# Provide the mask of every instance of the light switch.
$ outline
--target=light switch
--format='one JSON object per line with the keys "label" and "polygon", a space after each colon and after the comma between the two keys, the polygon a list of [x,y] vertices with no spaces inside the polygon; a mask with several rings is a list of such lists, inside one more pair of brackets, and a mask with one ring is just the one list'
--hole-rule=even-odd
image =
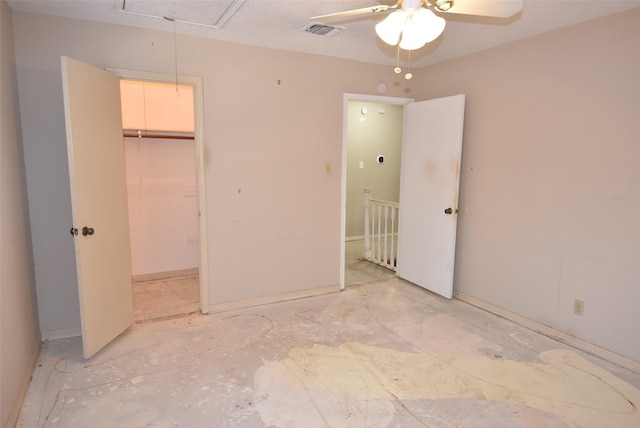
{"label": "light switch", "polygon": [[359,161],[359,169],[363,169],[364,167],[364,163],[363,161]]}

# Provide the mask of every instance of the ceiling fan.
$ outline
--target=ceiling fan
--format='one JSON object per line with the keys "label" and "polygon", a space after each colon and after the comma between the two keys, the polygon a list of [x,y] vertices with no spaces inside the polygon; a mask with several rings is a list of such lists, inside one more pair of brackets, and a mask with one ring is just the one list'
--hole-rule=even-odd
{"label": "ceiling fan", "polygon": [[[447,21],[435,13],[470,15],[487,17],[508,18],[516,14],[522,10],[524,0],[397,0],[394,5],[379,5],[316,16],[310,20],[332,20],[360,15],[380,13],[392,11],[386,18],[375,26],[376,33],[386,43],[393,46],[398,45],[398,53],[400,49],[409,51],[421,48],[426,44],[436,39],[444,30]],[[395,73],[400,73],[400,68],[396,66]],[[411,78],[411,74],[409,73],[404,77]]]}

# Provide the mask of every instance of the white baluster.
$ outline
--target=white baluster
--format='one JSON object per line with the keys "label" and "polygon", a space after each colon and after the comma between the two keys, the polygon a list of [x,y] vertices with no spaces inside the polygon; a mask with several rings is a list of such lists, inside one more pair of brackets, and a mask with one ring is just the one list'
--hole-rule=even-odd
{"label": "white baluster", "polygon": [[382,210],[382,205],[378,204],[377,207],[377,215],[378,213],[377,220],[377,244],[376,248],[377,252],[376,255],[377,255],[376,259],[379,263],[380,262],[382,258],[381,249],[381,232]]}
{"label": "white baluster", "polygon": [[391,240],[391,244],[390,263],[392,267],[393,270],[397,269],[396,268],[395,253],[395,248],[394,244],[395,238],[395,226],[396,214],[397,208],[393,207],[392,206],[391,213],[391,234],[392,232]]}
{"label": "white baluster", "polygon": [[388,248],[387,244],[388,238],[388,228],[389,210],[389,206],[385,205],[384,208],[384,242],[383,263],[387,265],[388,265]]}
{"label": "white baluster", "polygon": [[[397,202],[377,200],[371,197],[366,188],[365,191],[365,241],[364,258],[370,261],[395,271],[397,262],[397,247],[396,234],[399,206]],[[381,224],[384,220],[384,226]]]}
{"label": "white baluster", "polygon": [[370,211],[371,203],[370,201],[371,195],[365,191],[364,200],[364,210],[365,214],[364,219],[364,250],[363,257],[368,260],[371,256],[371,250],[370,235],[371,231],[370,226]]}

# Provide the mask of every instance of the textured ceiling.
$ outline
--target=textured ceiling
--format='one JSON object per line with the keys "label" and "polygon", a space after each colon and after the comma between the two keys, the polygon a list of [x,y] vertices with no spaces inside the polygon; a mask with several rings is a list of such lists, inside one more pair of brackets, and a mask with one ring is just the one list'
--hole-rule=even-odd
{"label": "textured ceiling", "polygon": [[[125,9],[140,14],[166,14],[178,21],[172,22],[161,17],[157,18],[122,12],[122,0],[8,0],[12,10],[39,13],[167,31],[180,33],[261,46],[351,59],[364,62],[387,65],[396,64],[396,49],[380,41],[375,35],[374,25],[385,17],[383,13],[325,22],[343,27],[344,31],[328,36],[320,36],[302,31],[312,16],[381,4],[394,4],[383,0],[245,0],[221,28],[215,28],[216,21],[233,2],[229,0],[128,0]],[[523,12],[506,20],[446,14],[447,25],[442,36],[418,51],[412,51],[412,67],[421,67],[562,27],[635,8],[640,6],[640,0],[525,0]],[[180,19],[198,22],[205,25],[182,23]]]}

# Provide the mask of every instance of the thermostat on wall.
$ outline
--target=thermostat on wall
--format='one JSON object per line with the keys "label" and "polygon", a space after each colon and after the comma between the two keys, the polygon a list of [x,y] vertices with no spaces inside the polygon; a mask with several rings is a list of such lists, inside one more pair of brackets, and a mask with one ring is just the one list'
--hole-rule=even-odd
{"label": "thermostat on wall", "polygon": [[381,163],[380,164],[384,162],[384,156],[382,155],[378,155],[376,158],[377,163]]}

